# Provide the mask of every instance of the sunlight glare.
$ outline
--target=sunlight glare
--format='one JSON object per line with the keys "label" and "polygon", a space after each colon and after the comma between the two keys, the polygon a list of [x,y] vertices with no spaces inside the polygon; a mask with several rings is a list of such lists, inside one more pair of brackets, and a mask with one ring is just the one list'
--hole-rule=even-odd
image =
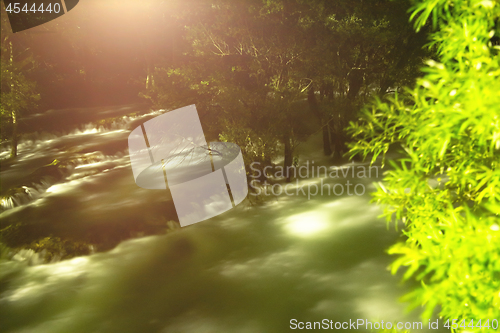
{"label": "sunlight glare", "polygon": [[326,230],[329,225],[326,219],[325,214],[318,212],[308,212],[291,216],[286,219],[287,222],[286,227],[287,231],[295,235],[305,237],[310,237]]}

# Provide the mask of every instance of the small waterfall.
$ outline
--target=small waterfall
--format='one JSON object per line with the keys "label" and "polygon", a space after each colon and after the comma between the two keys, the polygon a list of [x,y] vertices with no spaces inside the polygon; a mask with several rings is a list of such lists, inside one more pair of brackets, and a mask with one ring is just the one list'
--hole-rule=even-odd
{"label": "small waterfall", "polygon": [[28,203],[40,197],[54,182],[49,179],[51,178],[47,177],[40,180],[40,183],[36,184],[32,184],[32,186],[22,186],[18,192],[10,196],[2,198],[0,202],[0,206],[3,211],[17,207]]}
{"label": "small waterfall", "polygon": [[[38,253],[31,249],[21,249],[20,251],[14,252],[9,256],[11,261],[23,262],[30,266],[45,264],[46,262],[44,258],[46,253],[46,251],[44,250]],[[55,260],[58,261],[60,260]]]}
{"label": "small waterfall", "polygon": [[[74,129],[66,131],[38,132],[39,131],[21,134],[18,140],[18,149],[19,155],[38,148],[43,148],[44,145],[51,143],[55,140],[62,139],[65,137],[70,137],[86,135],[103,134],[114,132],[122,132],[127,131],[130,124],[145,118],[153,117],[161,114],[165,112],[164,108],[159,110],[151,111],[143,114],[132,116],[125,115],[108,123],[102,124],[99,122],[89,122],[79,126]],[[11,147],[10,142],[2,142],[0,146],[0,159],[5,159],[9,157]]]}
{"label": "small waterfall", "polygon": [[[131,124],[163,113],[166,110],[157,110],[133,116],[125,115],[121,117],[115,117],[112,121],[104,122],[89,122],[65,132],[37,132],[25,133],[20,136],[18,146],[18,157],[16,161],[10,168],[18,170],[43,167],[35,160],[49,156],[55,159],[60,159],[63,167],[58,170],[62,173],[62,178],[56,179],[50,176],[46,176],[20,184],[0,198],[0,212],[28,204],[42,196],[51,186],[62,181],[71,181],[90,176],[128,164],[128,154],[127,149],[119,151],[113,154],[106,155],[99,150],[101,144],[121,140],[126,140],[126,134]],[[10,155],[10,142],[3,142],[0,147],[0,159],[8,159]],[[86,153],[72,152],[67,150],[67,146],[79,146],[81,150],[96,150]],[[30,168],[24,166],[23,163],[30,164]],[[38,118],[45,117],[41,114]]]}
{"label": "small waterfall", "polygon": [[50,176],[42,177],[38,183],[33,183],[28,186],[21,186],[14,194],[3,197],[0,202],[0,211],[4,211],[28,204],[39,198],[54,185],[61,182],[67,182],[77,180],[103,172],[128,163],[128,155],[124,152],[120,152],[115,155],[105,155],[101,152],[94,152],[80,155],[65,162],[63,170],[63,180],[58,180]]}
{"label": "small waterfall", "polygon": [[[17,263],[22,263],[28,266],[46,265],[47,264],[56,263],[62,261],[64,254],[62,253],[50,253],[50,256],[48,256],[48,251],[44,249],[38,252],[32,249],[11,249],[3,244],[0,244],[1,259],[12,262]],[[89,255],[95,254],[96,252],[94,245],[89,245]],[[50,260],[46,259],[50,257]]]}

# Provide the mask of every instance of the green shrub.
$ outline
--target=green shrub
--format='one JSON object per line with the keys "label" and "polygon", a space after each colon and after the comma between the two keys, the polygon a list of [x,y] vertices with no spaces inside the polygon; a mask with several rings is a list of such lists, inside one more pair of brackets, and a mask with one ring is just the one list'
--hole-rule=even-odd
{"label": "green shrub", "polygon": [[[500,33],[500,2],[485,0],[423,0],[412,8],[417,30],[430,21],[434,29],[431,45],[437,50],[439,62],[428,60],[424,75],[404,97],[396,95],[386,102],[378,100],[364,110],[362,118],[356,123],[351,123],[350,130],[358,142],[351,145],[351,154],[373,155],[372,162],[395,145],[404,149],[405,157],[391,163],[394,167],[386,173],[375,194],[375,200],[385,207],[385,214],[389,221],[393,218],[404,221],[406,241],[390,248],[389,253],[398,256],[391,266],[393,273],[406,266],[405,279],[412,277],[421,282],[421,287],[407,296],[415,307],[424,306],[423,318],[429,318],[437,306],[443,319],[474,320],[500,320],[500,168],[500,62],[498,40]],[[467,331],[495,331],[491,328],[484,329],[465,327]]]}

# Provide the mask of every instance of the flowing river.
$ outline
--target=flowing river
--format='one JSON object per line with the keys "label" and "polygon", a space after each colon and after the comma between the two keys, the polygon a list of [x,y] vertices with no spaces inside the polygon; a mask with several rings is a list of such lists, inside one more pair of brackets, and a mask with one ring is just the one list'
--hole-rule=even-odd
{"label": "flowing river", "polygon": [[[126,145],[129,131],[147,119],[159,114],[138,105],[82,110],[95,116],[75,119],[74,125],[62,130],[25,135],[19,146],[19,159],[3,166],[1,172],[2,190],[14,186],[20,189],[14,193],[3,193],[1,227],[28,239],[43,235],[88,242],[91,246],[88,255],[45,263],[39,254],[26,250],[3,250],[0,265],[0,319],[3,332],[63,333],[96,332],[237,332],[289,332],[300,322],[352,322],[358,319],[375,323],[419,323],[419,313],[405,313],[406,305],[397,300],[410,288],[399,283],[401,276],[392,276],[387,267],[393,259],[384,251],[401,238],[392,225],[388,230],[379,208],[369,203],[373,181],[381,181],[381,172],[362,177],[349,171],[367,166],[360,163],[349,163],[337,169],[321,153],[321,137],[315,136],[299,147],[301,165],[327,166],[328,170],[337,170],[339,177],[309,174],[290,184],[288,190],[291,195],[261,195],[261,200],[252,197],[224,214],[184,228],[178,228],[174,206],[166,191],[140,189],[134,182]],[[311,195],[315,185],[346,185],[348,181],[357,186],[357,193]],[[26,123],[34,129],[38,123],[52,124],[66,113],[62,112],[26,118]],[[113,117],[104,127],[93,120]],[[370,332],[366,325],[362,325],[350,331]],[[65,161],[64,168],[57,168],[54,160]],[[0,157],[8,156],[8,147],[3,147]],[[429,331],[425,321],[420,332]]]}

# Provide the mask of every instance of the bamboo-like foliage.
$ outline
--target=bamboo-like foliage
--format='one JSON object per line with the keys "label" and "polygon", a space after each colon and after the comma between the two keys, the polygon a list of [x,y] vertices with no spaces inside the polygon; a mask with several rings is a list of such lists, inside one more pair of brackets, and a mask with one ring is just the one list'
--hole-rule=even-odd
{"label": "bamboo-like foliage", "polygon": [[480,332],[493,332],[492,319],[500,320],[500,54],[500,47],[497,42],[500,32],[500,2],[485,0],[423,0],[412,8],[412,16],[417,30],[430,21],[434,29],[431,45],[438,50],[439,61],[429,61],[415,87],[386,101],[377,100],[364,110],[363,116],[357,123],[351,123],[350,129],[358,142],[351,145],[351,154],[372,155],[372,163],[394,146],[402,147],[406,157],[391,162],[393,168],[386,173],[375,194],[374,200],[385,207],[385,215],[390,222],[394,218],[405,223],[406,241],[392,246],[388,253],[398,256],[391,267],[393,273],[405,266],[404,279],[414,278],[421,282],[421,286],[406,297],[415,307],[424,306],[423,318],[429,318],[437,308],[444,320],[458,319],[458,324],[450,327],[458,331]]}

